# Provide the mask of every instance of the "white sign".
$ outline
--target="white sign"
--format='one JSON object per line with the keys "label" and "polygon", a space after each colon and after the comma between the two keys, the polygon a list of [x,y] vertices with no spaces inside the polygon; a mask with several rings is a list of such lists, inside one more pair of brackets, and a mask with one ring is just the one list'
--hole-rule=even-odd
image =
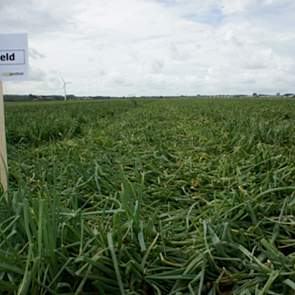
{"label": "white sign", "polygon": [[26,80],[28,77],[28,41],[27,34],[0,34],[0,81]]}

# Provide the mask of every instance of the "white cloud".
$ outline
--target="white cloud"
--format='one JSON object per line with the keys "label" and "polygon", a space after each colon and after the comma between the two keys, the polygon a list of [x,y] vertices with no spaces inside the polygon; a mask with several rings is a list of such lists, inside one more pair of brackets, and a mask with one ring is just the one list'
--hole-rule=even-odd
{"label": "white cloud", "polygon": [[43,58],[46,56],[40,52],[32,47],[30,48],[29,49],[29,57],[35,60],[38,59]]}
{"label": "white cloud", "polygon": [[45,80],[47,75],[45,74],[47,73],[42,70],[38,68],[31,68],[30,71],[30,77],[29,77],[31,81],[43,81]]}
{"label": "white cloud", "polygon": [[210,0],[206,1],[196,0],[67,0],[62,1],[52,0],[13,0],[0,4],[0,26],[4,32],[28,31],[30,36],[30,59],[33,81],[19,84],[12,83],[7,86],[8,92],[47,93],[61,93],[60,75],[72,82],[68,90],[78,95],[127,95],[132,92],[141,95],[164,95],[208,93],[266,92],[293,91],[295,76],[295,58],[293,54],[295,47],[294,19],[295,13],[293,0]]}
{"label": "white cloud", "polygon": [[285,8],[289,6],[295,7],[294,6],[294,1],[292,0],[222,0],[222,9],[224,14],[244,13],[250,10],[251,11],[264,11],[276,13],[275,7],[276,8]]}
{"label": "white cloud", "polygon": [[243,12],[253,6],[258,5],[259,2],[261,2],[261,0],[222,0],[222,8],[224,13],[227,14],[235,13],[239,12]]}

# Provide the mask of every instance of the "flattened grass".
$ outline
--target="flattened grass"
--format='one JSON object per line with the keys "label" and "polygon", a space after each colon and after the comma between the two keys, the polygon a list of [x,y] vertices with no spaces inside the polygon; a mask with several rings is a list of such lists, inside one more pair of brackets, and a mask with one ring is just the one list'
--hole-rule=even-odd
{"label": "flattened grass", "polygon": [[2,294],[293,294],[295,290],[294,256],[295,252],[294,202],[295,182],[295,101],[173,100],[141,101],[125,101],[10,104],[6,106],[9,150],[10,190],[8,196],[2,195],[0,201],[0,287]]}

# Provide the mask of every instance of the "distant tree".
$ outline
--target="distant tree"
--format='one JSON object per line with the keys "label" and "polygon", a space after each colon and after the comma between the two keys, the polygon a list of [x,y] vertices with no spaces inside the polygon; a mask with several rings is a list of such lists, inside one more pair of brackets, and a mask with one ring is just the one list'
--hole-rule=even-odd
{"label": "distant tree", "polygon": [[252,96],[257,97],[259,95],[257,93],[253,93]]}
{"label": "distant tree", "polygon": [[30,100],[36,100],[38,97],[36,95],[30,94],[28,96],[29,101]]}

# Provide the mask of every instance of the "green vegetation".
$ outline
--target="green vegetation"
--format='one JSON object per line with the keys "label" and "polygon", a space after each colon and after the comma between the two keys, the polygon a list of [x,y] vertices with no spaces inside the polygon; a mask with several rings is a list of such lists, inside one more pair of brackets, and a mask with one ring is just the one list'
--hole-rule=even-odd
{"label": "green vegetation", "polygon": [[8,195],[2,194],[0,200],[0,294],[251,294],[295,294],[295,100],[182,100],[134,100],[40,103],[7,103],[6,108],[10,190]]}

